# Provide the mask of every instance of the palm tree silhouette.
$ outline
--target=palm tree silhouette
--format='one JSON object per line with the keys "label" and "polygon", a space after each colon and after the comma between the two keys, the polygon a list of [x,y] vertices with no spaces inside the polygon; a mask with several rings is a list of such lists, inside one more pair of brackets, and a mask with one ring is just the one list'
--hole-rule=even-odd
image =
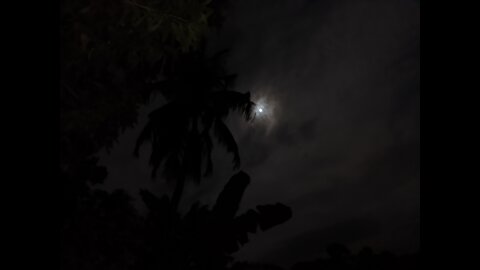
{"label": "palm tree silhouette", "polygon": [[139,136],[135,148],[135,155],[138,156],[140,146],[147,141],[152,142],[152,149],[149,162],[152,167],[152,178],[156,176],[157,169],[163,164],[163,174],[167,180],[175,180],[176,184],[172,199],[172,206],[175,210],[178,206],[186,179],[192,179],[198,183],[202,177],[211,174],[213,167],[211,156],[213,145],[212,135],[218,140],[219,144],[225,147],[227,151],[233,155],[234,170],[240,166],[240,155],[235,139],[224,121],[231,111],[240,112],[247,121],[252,120],[254,103],[250,99],[250,92],[242,93],[230,90],[237,75],[227,74],[222,65],[222,57],[226,51],[222,51],[207,59],[202,52],[191,54],[178,61],[174,67],[166,70],[166,79],[153,85],[153,89],[158,89],[169,102],[165,105],[150,113],[148,122]]}

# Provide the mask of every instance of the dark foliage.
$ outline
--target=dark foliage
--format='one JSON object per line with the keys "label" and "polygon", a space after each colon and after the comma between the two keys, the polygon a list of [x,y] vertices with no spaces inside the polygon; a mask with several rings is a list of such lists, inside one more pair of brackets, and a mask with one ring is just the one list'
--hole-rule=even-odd
{"label": "dark foliage", "polygon": [[148,209],[147,217],[139,216],[132,206],[129,198],[122,190],[111,193],[96,190],[89,193],[84,203],[78,206],[73,216],[65,223],[62,231],[63,241],[62,250],[63,254],[62,269],[225,269],[232,260],[231,254],[248,242],[248,233],[256,233],[258,229],[262,231],[287,221],[291,216],[291,209],[281,204],[258,206],[256,211],[252,209],[241,215],[236,215],[243,194],[250,180],[247,174],[240,172],[232,177],[219,196],[213,208],[197,203],[184,215],[170,215],[170,201],[167,196],[159,198],[147,191],[141,191],[142,198]]}
{"label": "dark foliage", "polygon": [[234,169],[240,165],[240,157],[238,147],[232,134],[224,122],[225,118],[233,111],[237,111],[243,114],[246,120],[252,120],[254,106],[249,93],[241,93],[231,90],[235,76],[227,73],[223,68],[220,53],[206,60],[203,54],[195,53],[184,57],[177,62],[178,66],[172,70],[166,72],[166,79],[151,85],[152,89],[159,90],[170,102],[154,111],[149,116],[149,120],[139,137],[134,151],[138,155],[139,148],[144,142],[149,141],[153,143],[150,161],[152,168],[152,178],[158,169],[164,161],[163,172],[167,179],[177,180],[181,178],[191,177],[198,182],[203,175],[208,175],[212,172],[213,166],[211,159],[213,145],[212,134],[233,156]]}
{"label": "dark foliage", "polygon": [[297,263],[292,268],[292,270],[311,270],[315,269],[336,270],[411,270],[420,269],[419,254],[410,254],[401,256],[397,256],[391,253],[386,251],[376,254],[371,248],[367,247],[364,248],[356,254],[352,254],[345,246],[334,242],[333,244],[329,245],[326,250],[328,257],[319,259],[314,261]]}

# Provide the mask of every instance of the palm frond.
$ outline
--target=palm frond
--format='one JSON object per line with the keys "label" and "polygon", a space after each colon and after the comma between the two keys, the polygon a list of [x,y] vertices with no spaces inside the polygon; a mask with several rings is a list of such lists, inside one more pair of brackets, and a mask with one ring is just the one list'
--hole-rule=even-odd
{"label": "palm frond", "polygon": [[165,163],[163,167],[163,174],[168,182],[169,181],[175,180],[184,175],[184,173],[182,159],[178,154],[171,154],[165,159]]}
{"label": "palm frond", "polygon": [[215,122],[214,128],[214,132],[220,144],[226,147],[227,152],[232,153],[233,155],[233,161],[234,169],[237,169],[240,165],[240,156],[237,144],[232,134],[229,129],[222,120],[218,119]]}
{"label": "palm frond", "polygon": [[246,188],[250,182],[250,177],[245,172],[241,171],[230,178],[230,179],[222,191],[217,198],[216,202],[212,209],[215,214],[220,217],[224,219],[233,219],[238,211],[242,198]]}
{"label": "palm frond", "polygon": [[204,142],[205,140],[205,145],[204,154],[206,157],[206,167],[203,175],[206,176],[208,176],[212,174],[213,170],[213,163],[211,155],[212,155],[213,147],[213,143],[210,136],[209,137],[208,130],[202,135],[203,137]]}
{"label": "palm frond", "polygon": [[[149,114],[149,120],[145,127],[138,138],[135,147],[134,154],[138,156],[140,146],[149,140],[152,144],[152,149],[149,162],[152,167],[152,178],[156,177],[156,172],[163,161],[167,159],[169,164],[175,164],[174,160],[179,157],[171,157],[173,153],[181,149],[182,138],[188,133],[187,127],[185,123],[188,121],[187,115],[183,112],[179,103],[175,102],[171,102],[155,110]],[[175,166],[175,165],[173,170],[179,170]],[[171,172],[167,172],[167,174],[171,174]]]}
{"label": "palm frond", "polygon": [[201,172],[202,170],[203,144],[202,139],[198,130],[197,123],[196,124],[197,119],[194,119],[193,129],[189,133],[185,152],[184,163],[185,163],[187,172],[190,174],[197,183],[200,182],[202,174]]}
{"label": "palm frond", "polygon": [[141,132],[138,138],[137,138],[134,150],[134,154],[136,158],[137,157],[139,156],[139,150],[142,144],[146,142],[147,141],[151,140],[153,132],[153,126],[151,122],[148,122],[144,128]]}
{"label": "palm frond", "polygon": [[228,91],[219,91],[212,93],[211,98],[213,109],[219,117],[225,117],[232,111],[236,111],[240,112],[248,122],[253,118],[253,110],[255,105],[250,99],[250,92],[244,93],[233,91],[226,90]]}

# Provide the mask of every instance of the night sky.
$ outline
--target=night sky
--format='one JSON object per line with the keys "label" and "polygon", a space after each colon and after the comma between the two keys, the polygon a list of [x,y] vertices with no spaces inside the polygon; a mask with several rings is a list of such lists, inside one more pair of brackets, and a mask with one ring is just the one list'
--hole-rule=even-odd
{"label": "night sky", "polygon": [[[235,90],[242,92],[250,91],[255,102],[263,104],[264,112],[258,115],[253,123],[246,123],[234,115],[228,122],[238,143],[242,159],[241,169],[251,176],[251,183],[245,194],[240,212],[257,205],[280,202],[291,207],[293,212],[292,219],[268,231],[251,236],[251,241],[235,255],[238,259],[274,263],[287,266],[299,261],[317,258],[330,242],[341,242],[355,251],[367,244],[377,250],[386,249],[397,253],[414,252],[419,250],[420,184],[420,61],[420,9],[418,1],[399,0],[365,1],[305,1],[239,0],[230,8],[224,27],[218,35],[212,34],[209,45],[211,51],[230,48],[231,52],[227,64],[228,70],[239,75]],[[143,147],[139,159],[133,157],[133,145],[150,111],[164,102],[158,97],[152,104],[142,109],[137,127],[124,133],[109,155],[102,151],[100,164],[107,165],[109,174],[104,188],[125,188],[137,199],[139,188],[147,188],[158,194],[169,192],[169,188],[162,179],[151,181],[148,164],[149,146]],[[183,199],[184,208],[196,199],[211,204],[233,172],[230,158],[221,147],[216,147],[213,176],[204,180],[200,186],[187,186]],[[139,199],[136,204],[142,209]]]}

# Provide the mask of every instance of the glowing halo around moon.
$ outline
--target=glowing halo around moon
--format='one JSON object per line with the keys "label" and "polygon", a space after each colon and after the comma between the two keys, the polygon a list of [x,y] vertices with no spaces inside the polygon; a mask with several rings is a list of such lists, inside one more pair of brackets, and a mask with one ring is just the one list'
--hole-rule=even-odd
{"label": "glowing halo around moon", "polygon": [[255,117],[258,118],[258,117],[265,118],[271,116],[272,111],[268,109],[270,109],[265,99],[260,99],[255,102]]}
{"label": "glowing halo around moon", "polygon": [[275,124],[278,116],[278,108],[276,100],[274,99],[272,95],[269,95],[264,91],[261,90],[254,95],[253,100],[255,104],[254,111],[254,118],[252,123],[253,125],[263,129],[264,129],[268,134]]}

